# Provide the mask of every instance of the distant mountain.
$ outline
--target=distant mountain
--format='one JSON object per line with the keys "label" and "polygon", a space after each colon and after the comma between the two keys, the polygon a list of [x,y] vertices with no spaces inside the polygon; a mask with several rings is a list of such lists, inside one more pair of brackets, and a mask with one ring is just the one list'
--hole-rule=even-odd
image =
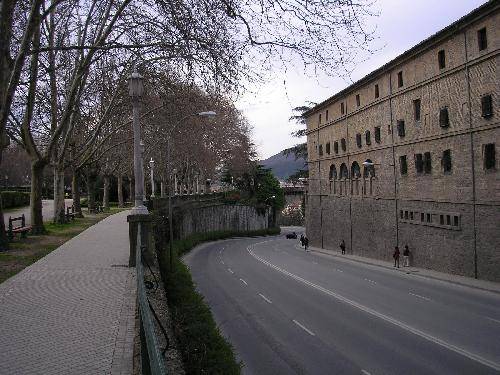
{"label": "distant mountain", "polygon": [[302,158],[295,160],[295,156],[293,154],[289,154],[287,158],[281,151],[280,153],[274,155],[265,160],[261,160],[260,163],[265,167],[271,169],[275,177],[281,180],[286,180],[289,176],[302,169],[308,169],[305,165],[305,160]]}

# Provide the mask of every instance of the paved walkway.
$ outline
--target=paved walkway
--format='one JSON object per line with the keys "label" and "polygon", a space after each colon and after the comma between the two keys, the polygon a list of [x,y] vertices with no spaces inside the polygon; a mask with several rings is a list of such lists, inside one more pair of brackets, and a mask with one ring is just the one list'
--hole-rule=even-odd
{"label": "paved walkway", "polygon": [[[8,225],[9,216],[14,217],[18,217],[24,214],[25,218],[26,224],[31,224],[31,215],[29,206],[25,206],[17,208],[4,210],[3,215],[4,213],[4,222]],[[54,204],[54,200],[42,200],[42,213],[44,222],[53,220]],[[66,207],[71,206],[73,201],[72,199],[65,199],[65,203]],[[15,223],[19,225],[19,222]]]}
{"label": "paved walkway", "polygon": [[42,259],[0,285],[0,374],[131,374],[132,370],[135,323],[136,291],[135,270],[127,268],[129,251],[128,228],[126,221],[127,212],[122,212],[109,217],[78,235]]}

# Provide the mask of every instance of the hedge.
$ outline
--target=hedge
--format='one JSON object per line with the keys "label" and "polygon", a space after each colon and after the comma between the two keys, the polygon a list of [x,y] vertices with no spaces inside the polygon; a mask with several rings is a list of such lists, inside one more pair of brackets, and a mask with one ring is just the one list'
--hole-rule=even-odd
{"label": "hedge", "polygon": [[17,207],[28,206],[30,203],[30,193],[26,192],[12,191],[2,191],[1,193],[2,205],[3,209],[15,208]]}
{"label": "hedge", "polygon": [[223,231],[195,234],[185,239],[173,241],[173,271],[169,269],[168,251],[162,251],[159,255],[160,266],[173,323],[174,331],[183,358],[184,368],[187,374],[240,374],[242,364],[237,362],[232,347],[221,334],[214,320],[209,307],[204,300],[203,296],[197,292],[188,268],[180,259],[179,256],[186,253],[194,247],[202,242],[219,240],[232,237],[272,235],[281,233],[279,227],[265,230],[245,232],[229,231]]}

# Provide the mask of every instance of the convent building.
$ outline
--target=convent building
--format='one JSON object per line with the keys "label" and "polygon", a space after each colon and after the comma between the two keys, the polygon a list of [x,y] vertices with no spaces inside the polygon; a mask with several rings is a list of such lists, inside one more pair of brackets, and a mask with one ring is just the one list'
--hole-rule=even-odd
{"label": "convent building", "polygon": [[500,128],[499,93],[500,1],[490,1],[355,83],[306,112],[309,175],[306,210],[306,230],[312,246],[335,250],[339,250],[339,243],[344,239],[348,254],[390,260],[395,246],[409,245],[413,265],[455,274],[500,281],[500,174],[499,167]]}

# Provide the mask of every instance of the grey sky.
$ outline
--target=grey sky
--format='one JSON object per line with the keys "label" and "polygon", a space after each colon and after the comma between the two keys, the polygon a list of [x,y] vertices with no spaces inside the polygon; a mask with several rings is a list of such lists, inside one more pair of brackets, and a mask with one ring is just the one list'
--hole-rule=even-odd
{"label": "grey sky", "polygon": [[[291,115],[291,109],[308,101],[321,102],[352,83],[343,78],[328,77],[321,75],[315,78],[305,76],[301,65],[297,63],[297,67],[289,67],[287,71],[273,72],[273,80],[245,95],[238,101],[238,105],[253,126],[253,139],[256,144],[259,157],[263,159],[297,143],[297,139],[290,136],[290,132],[297,128],[287,120]],[[476,8],[487,1],[478,0],[377,0],[375,7],[380,15],[371,21],[377,26],[376,34],[378,38],[372,46],[377,51],[365,61],[359,64],[350,77],[354,82],[364,76]]]}

